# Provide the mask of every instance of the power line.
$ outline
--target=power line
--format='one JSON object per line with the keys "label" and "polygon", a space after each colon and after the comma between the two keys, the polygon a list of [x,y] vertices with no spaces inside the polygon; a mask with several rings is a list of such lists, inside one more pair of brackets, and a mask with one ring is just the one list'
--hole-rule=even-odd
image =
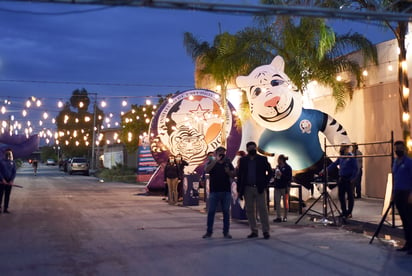
{"label": "power line", "polygon": [[0,82],[6,82],[27,83],[31,83],[52,84],[68,84],[83,85],[104,86],[115,86],[136,87],[152,87],[173,88],[193,88],[193,85],[170,85],[152,84],[130,83],[121,83],[99,82],[92,82],[70,81],[59,81],[37,80],[29,80],[7,79],[0,79]]}
{"label": "power line", "polygon": [[[348,19],[362,21],[371,21],[408,22],[412,21],[410,11],[411,6],[407,5],[404,10],[394,12],[388,9],[372,11],[370,10],[360,10],[349,7],[331,8],[325,8],[309,6],[281,5],[255,5],[233,4],[210,2],[190,2],[179,0],[60,0],[56,2],[53,0],[31,0],[30,2],[43,2],[70,4],[77,4],[119,6],[146,7],[168,9],[192,10],[219,13],[223,13],[235,15],[268,16],[279,16],[283,15],[303,17],[311,17]],[[28,2],[28,0],[18,0],[16,1]]]}
{"label": "power line", "polygon": [[[95,12],[115,8],[114,6],[102,6],[104,7],[93,8],[83,9],[79,9],[67,11],[55,12],[32,11],[28,10],[14,9],[0,7],[0,12],[5,12],[9,13],[22,14],[36,15],[47,16],[58,16],[76,14]],[[11,2],[9,1],[0,1],[1,2]],[[44,2],[46,1],[41,1]]]}

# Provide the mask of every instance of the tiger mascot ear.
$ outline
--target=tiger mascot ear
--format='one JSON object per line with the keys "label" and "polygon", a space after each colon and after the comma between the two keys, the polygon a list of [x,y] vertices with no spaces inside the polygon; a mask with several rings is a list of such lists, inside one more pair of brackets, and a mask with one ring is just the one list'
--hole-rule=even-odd
{"label": "tiger mascot ear", "polygon": [[270,65],[278,69],[279,71],[284,72],[285,63],[284,60],[281,56],[276,56],[272,61]]}
{"label": "tiger mascot ear", "polygon": [[[249,87],[252,82],[253,84],[253,79],[252,75],[254,74],[250,74],[247,76],[238,76],[236,79],[236,83],[238,87],[242,90],[244,90]],[[269,65],[265,65],[268,66],[270,66],[283,73],[284,73],[284,69],[285,65],[284,59],[280,56],[276,56]]]}

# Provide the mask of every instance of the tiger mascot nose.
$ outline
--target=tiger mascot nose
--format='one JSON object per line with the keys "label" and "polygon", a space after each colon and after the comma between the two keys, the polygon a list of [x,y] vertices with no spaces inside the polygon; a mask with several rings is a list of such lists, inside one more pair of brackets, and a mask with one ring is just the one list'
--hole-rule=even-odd
{"label": "tiger mascot nose", "polygon": [[274,97],[266,101],[264,104],[265,107],[276,107],[279,101],[280,101],[280,97],[279,96],[275,96],[277,97]]}

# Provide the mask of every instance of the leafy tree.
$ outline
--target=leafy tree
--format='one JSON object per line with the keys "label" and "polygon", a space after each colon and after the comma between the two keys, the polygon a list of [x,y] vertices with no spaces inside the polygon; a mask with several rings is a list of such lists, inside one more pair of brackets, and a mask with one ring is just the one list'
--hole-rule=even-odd
{"label": "leafy tree", "polygon": [[[57,130],[59,134],[58,141],[64,155],[69,156],[87,156],[91,153],[93,132],[100,128],[102,124],[104,116],[103,111],[99,109],[97,105],[92,104],[92,112],[89,112],[90,100],[87,90],[83,89],[78,89],[73,92],[69,102],[66,102],[63,108],[56,117]],[[93,128],[94,120],[94,110],[96,113],[96,120],[95,129]]]}
{"label": "leafy tree", "polygon": [[53,159],[58,161],[57,158],[57,154],[55,149],[51,146],[45,146],[41,147],[41,153],[40,158],[41,156],[41,161],[44,162],[48,159]]}
{"label": "leafy tree", "polygon": [[129,152],[133,152],[137,150],[138,146],[139,136],[149,132],[149,125],[151,121],[157,110],[158,106],[162,104],[166,99],[166,98],[171,96],[173,94],[170,94],[164,97],[158,94],[159,99],[157,103],[155,103],[148,105],[140,105],[132,104],[130,110],[121,116],[121,124],[120,139],[123,143],[128,151]]}
{"label": "leafy tree", "polygon": [[[375,46],[367,39],[364,36],[357,33],[348,33],[341,35],[336,34],[331,27],[327,26],[324,19],[314,18],[304,18],[296,19],[289,17],[278,17],[272,22],[266,20],[262,31],[258,31],[274,53],[283,57],[287,65],[285,69],[288,75],[296,86],[299,91],[303,93],[310,81],[316,81],[321,84],[332,88],[337,110],[344,108],[346,103],[347,97],[352,98],[355,86],[360,86],[362,82],[362,75],[361,68],[358,62],[350,59],[346,54],[350,51],[355,51],[360,50],[363,54],[365,64],[369,62],[377,64],[377,51]],[[349,80],[337,80],[336,75],[343,72],[348,72],[356,79],[356,83]]]}
{"label": "leafy tree", "polygon": [[[269,54],[265,49],[265,45],[257,43],[253,39],[255,36],[252,29],[247,29],[234,35],[225,32],[216,36],[212,45],[205,41],[201,41],[195,37],[192,33],[186,32],[184,35],[184,43],[187,52],[197,64],[196,77],[197,80],[210,76],[220,87],[222,109],[225,113],[227,106],[227,88],[229,83],[233,83],[235,78],[239,75],[246,73],[258,65],[269,60]],[[226,145],[226,133],[222,130],[222,138],[221,136],[222,145]],[[224,112],[221,116],[226,119]],[[199,86],[198,80],[195,87]]]}
{"label": "leafy tree", "polygon": [[[408,26],[409,22],[400,21],[396,22],[391,22],[382,18],[382,23],[393,32],[397,41],[399,51],[398,60],[398,89],[400,108],[400,122],[403,134],[403,138],[409,149],[411,151],[410,143],[412,142],[411,137],[411,126],[410,119],[404,119],[404,113],[408,118],[410,114],[409,107],[409,86],[408,71],[405,65],[407,58],[406,36],[408,32]],[[362,9],[373,11],[382,11],[382,10],[394,12],[406,12],[411,13],[412,3],[408,1],[392,1],[388,0],[382,1],[360,0],[354,0],[352,1],[335,1],[339,4],[351,7],[353,3],[357,4]]]}

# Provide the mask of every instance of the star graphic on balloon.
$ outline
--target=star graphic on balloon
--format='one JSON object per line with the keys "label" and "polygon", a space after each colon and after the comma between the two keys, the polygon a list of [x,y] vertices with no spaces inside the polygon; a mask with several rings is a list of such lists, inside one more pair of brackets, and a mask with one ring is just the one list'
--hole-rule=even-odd
{"label": "star graphic on balloon", "polygon": [[210,109],[207,108],[205,109],[202,108],[201,104],[198,104],[197,108],[195,109],[189,110],[190,113],[192,113],[192,115],[198,118],[203,118],[201,119],[206,120],[205,113],[206,115],[209,111],[210,113]]}

